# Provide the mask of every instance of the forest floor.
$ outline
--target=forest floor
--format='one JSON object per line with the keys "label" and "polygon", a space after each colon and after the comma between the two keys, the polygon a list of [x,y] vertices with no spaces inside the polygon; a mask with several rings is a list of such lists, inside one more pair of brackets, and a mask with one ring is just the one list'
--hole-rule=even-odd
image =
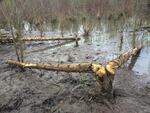
{"label": "forest floor", "polygon": [[[14,51],[13,46],[9,45],[1,45],[0,48],[0,113],[150,113],[150,76],[146,75],[137,75],[134,71],[130,70],[125,66],[118,70],[114,82],[114,97],[108,99],[103,97],[99,95],[99,88],[93,75],[89,73],[72,73],[58,72],[44,71],[46,70],[27,69],[23,71],[18,68],[14,66],[10,66],[4,62],[8,59],[16,59]],[[99,53],[95,50],[92,49],[90,44],[85,44],[87,45],[76,47],[62,47],[50,50],[47,50],[36,53],[25,54],[25,61],[35,63],[61,63],[84,62],[96,62],[105,63],[106,61],[105,57],[106,51],[99,51]],[[94,56],[98,55],[98,59]]]}

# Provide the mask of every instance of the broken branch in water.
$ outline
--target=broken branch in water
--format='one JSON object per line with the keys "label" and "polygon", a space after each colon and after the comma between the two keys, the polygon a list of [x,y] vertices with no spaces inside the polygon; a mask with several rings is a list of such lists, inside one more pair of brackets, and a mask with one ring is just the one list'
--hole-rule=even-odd
{"label": "broken branch in water", "polygon": [[128,60],[130,56],[134,56],[138,55],[142,48],[142,47],[133,49],[130,51],[122,54],[118,57],[114,59],[106,64],[106,69],[111,75],[115,75],[116,72],[119,67],[126,62],[128,61],[126,60]]}
{"label": "broken branch in water", "polygon": [[[28,54],[38,52],[44,51],[50,49],[57,48],[55,47],[60,47],[64,45],[69,44],[74,42],[74,40],[69,40],[71,41],[62,42],[62,43],[51,46],[44,47],[38,48],[39,49],[29,51],[25,51],[25,54]],[[77,44],[76,45],[77,47]]]}
{"label": "broken branch in water", "polygon": [[[31,37],[29,38],[22,38],[21,41],[27,42],[27,41],[31,42],[29,41],[36,41],[34,42],[39,41],[48,41],[61,40],[73,40],[76,41],[81,39],[76,37],[77,38],[71,38],[73,37],[69,38],[57,37],[42,37],[44,38],[33,37],[35,38]],[[1,44],[6,43],[13,43],[13,38],[0,38],[0,43],[3,43]]]}
{"label": "broken branch in water", "polygon": [[26,68],[43,69],[52,71],[56,71],[73,72],[94,72],[94,73],[98,79],[97,79],[100,85],[103,92],[109,92],[109,94],[112,90],[112,84],[114,76],[117,70],[123,64],[130,58],[128,57],[134,56],[139,54],[139,51],[141,51],[142,47],[133,49],[130,51],[122,54],[118,57],[114,59],[109,62],[104,66],[99,64],[84,63],[80,63],[74,64],[76,63],[70,64],[41,64],[23,63],[19,62],[10,60],[7,61],[8,64],[11,64],[16,65],[22,68]]}

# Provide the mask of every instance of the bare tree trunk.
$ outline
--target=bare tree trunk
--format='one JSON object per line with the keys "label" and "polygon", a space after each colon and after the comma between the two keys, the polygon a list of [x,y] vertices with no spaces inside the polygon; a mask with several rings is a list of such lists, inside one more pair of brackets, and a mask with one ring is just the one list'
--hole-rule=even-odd
{"label": "bare tree trunk", "polygon": [[23,47],[24,43],[21,39],[22,37],[21,32],[22,31],[18,30],[17,35],[18,43],[17,41],[19,49],[20,57],[21,62],[24,62],[24,48]]}
{"label": "bare tree trunk", "polygon": [[[11,43],[12,41],[14,45],[17,58],[17,59],[20,63],[20,58],[17,45],[17,41],[13,30],[12,25],[10,25],[11,32],[13,39],[12,37]],[[5,42],[4,43],[6,42],[2,40],[3,41],[0,41],[1,42]],[[6,40],[9,41],[11,40]]]}
{"label": "bare tree trunk", "polygon": [[70,64],[37,64],[27,63],[23,63],[11,60],[8,60],[7,63],[9,64],[13,64],[23,68],[30,68],[39,69],[43,69],[51,71],[57,71],[72,72],[87,72],[91,71],[91,63],[84,63]]}

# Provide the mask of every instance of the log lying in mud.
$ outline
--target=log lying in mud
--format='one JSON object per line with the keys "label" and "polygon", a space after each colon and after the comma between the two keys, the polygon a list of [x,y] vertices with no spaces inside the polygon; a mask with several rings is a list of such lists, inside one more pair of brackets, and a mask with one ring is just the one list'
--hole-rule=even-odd
{"label": "log lying in mud", "polygon": [[43,69],[51,71],[56,71],[73,72],[93,72],[95,74],[98,81],[101,87],[102,92],[109,92],[109,94],[112,90],[112,84],[114,76],[118,68],[123,64],[129,59],[129,57],[137,55],[141,49],[142,48],[136,48],[128,52],[122,54],[118,57],[112,60],[105,65],[95,64],[88,63],[68,64],[41,64],[23,63],[10,60],[7,61],[8,64],[11,64],[16,65],[22,68],[30,68],[39,69]]}
{"label": "log lying in mud", "polygon": [[[22,38],[21,41],[26,42],[35,41],[33,42],[40,41],[50,41],[63,40],[72,40],[77,41],[81,39],[79,38],[71,38],[73,37],[69,38],[57,37],[47,37],[43,38],[45,37],[41,38],[35,37],[37,38],[33,37],[35,38],[32,37],[30,38]],[[0,38],[0,43],[4,44],[7,43],[13,43],[14,39],[13,41],[13,38]],[[17,40],[17,39],[16,38],[16,40]]]}
{"label": "log lying in mud", "polygon": [[92,69],[90,69],[91,65],[91,63],[83,63],[79,64],[81,63],[71,64],[39,64],[27,63],[23,63],[11,60],[8,60],[7,63],[10,64],[16,65],[23,68],[28,68],[39,69],[43,69],[51,71],[57,71],[72,72],[88,72]]}
{"label": "log lying in mud", "polygon": [[105,71],[102,72],[104,73],[99,73],[99,70],[95,71],[93,71],[98,77],[98,81],[101,87],[102,92],[104,92],[108,94],[108,93],[112,92],[112,85],[114,78],[114,74],[115,76],[116,72],[121,66],[122,65],[126,62],[127,62],[128,59],[132,56],[134,57],[139,56],[140,52],[142,48],[142,47],[133,49],[130,51],[122,54],[118,57],[112,60],[107,63],[106,63],[105,67]]}
{"label": "log lying in mud", "polygon": [[122,54],[118,57],[114,59],[106,64],[106,69],[111,75],[115,75],[116,72],[119,67],[126,62],[127,62],[127,60],[131,57],[129,56],[134,56],[139,55],[140,51],[141,51],[142,47],[138,48],[136,48],[128,52]]}

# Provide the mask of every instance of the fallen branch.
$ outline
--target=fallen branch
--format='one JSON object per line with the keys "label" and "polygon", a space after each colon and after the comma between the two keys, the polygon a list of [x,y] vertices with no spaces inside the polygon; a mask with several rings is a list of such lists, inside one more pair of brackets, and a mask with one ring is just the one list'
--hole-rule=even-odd
{"label": "fallen branch", "polygon": [[126,62],[128,62],[126,61],[130,58],[128,57],[139,55],[140,51],[141,51],[142,47],[138,48],[136,48],[128,52],[122,54],[118,57],[115,59],[114,59],[106,64],[106,69],[111,75],[115,75],[116,72],[119,67],[121,67],[121,65],[125,63]]}
{"label": "fallen branch", "polygon": [[[64,42],[61,43],[56,45],[43,47],[36,49],[37,50],[26,51],[25,54],[33,53],[38,52],[44,51],[50,49],[57,48],[55,47],[60,47],[64,45],[69,44],[74,42],[76,41],[73,40]],[[77,47],[77,44],[76,45]]]}
{"label": "fallen branch", "polygon": [[115,75],[117,70],[126,62],[127,62],[128,59],[132,56],[134,57],[139,55],[142,48],[141,46],[140,48],[136,48],[128,52],[122,54],[118,57],[112,60],[105,65],[105,72],[104,70],[102,74],[101,72],[100,74],[101,70],[102,69],[94,71],[95,73],[98,77],[98,81],[101,87],[102,92],[107,92],[107,94],[111,92],[112,92],[112,84],[114,79],[114,75]]}
{"label": "fallen branch", "polygon": [[[36,41],[34,42],[39,41],[49,41],[62,40],[72,40],[77,41],[81,39],[79,38],[70,38],[56,37],[49,37],[41,38],[35,37],[37,38],[33,37],[35,38],[30,37],[32,38],[22,38],[21,41],[26,42],[30,41],[28,42],[32,41]],[[13,38],[0,38],[0,43],[4,44],[7,43],[13,43]],[[17,39],[16,38],[16,40],[17,40]]]}
{"label": "fallen branch", "polygon": [[134,30],[135,31],[129,31],[132,32],[136,32],[148,30],[146,31],[150,32],[150,26],[142,26],[144,27],[140,27]]}
{"label": "fallen branch", "polygon": [[57,71],[72,72],[88,72],[92,69],[90,69],[91,64],[89,63],[85,63],[77,64],[79,63],[75,64],[37,64],[27,63],[23,63],[11,60],[8,60],[7,63],[10,64],[16,65],[22,68],[30,68],[39,69],[43,69],[51,71]]}
{"label": "fallen branch", "polygon": [[84,63],[72,64],[41,64],[23,63],[10,60],[7,61],[8,64],[11,64],[16,65],[22,68],[30,68],[39,69],[43,69],[51,71],[56,71],[73,72],[92,72],[96,75],[97,79],[100,84],[101,88],[103,92],[109,92],[109,94],[112,90],[112,84],[114,76],[117,70],[123,64],[129,59],[129,57],[133,56],[138,55],[139,51],[141,51],[141,48],[136,48],[128,52],[122,54],[118,57],[109,62],[104,66],[103,66],[99,64]]}

